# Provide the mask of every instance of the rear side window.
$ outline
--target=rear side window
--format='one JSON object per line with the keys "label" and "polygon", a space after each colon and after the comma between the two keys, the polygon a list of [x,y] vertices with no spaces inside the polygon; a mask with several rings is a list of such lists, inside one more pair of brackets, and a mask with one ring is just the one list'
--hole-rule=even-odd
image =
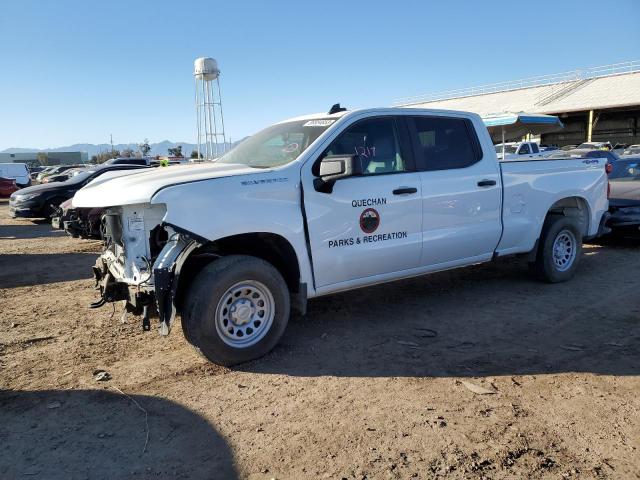
{"label": "rear side window", "polygon": [[480,146],[471,122],[467,119],[440,117],[412,117],[411,122],[414,129],[416,154],[422,170],[428,171],[464,168],[477,163],[482,157]]}
{"label": "rear side window", "polygon": [[539,149],[537,145],[538,144],[532,143],[531,146],[532,152],[535,153],[539,153]]}
{"label": "rear side window", "polygon": [[530,149],[529,144],[522,144],[520,148],[519,153],[521,155],[525,154],[529,154],[531,153]]}

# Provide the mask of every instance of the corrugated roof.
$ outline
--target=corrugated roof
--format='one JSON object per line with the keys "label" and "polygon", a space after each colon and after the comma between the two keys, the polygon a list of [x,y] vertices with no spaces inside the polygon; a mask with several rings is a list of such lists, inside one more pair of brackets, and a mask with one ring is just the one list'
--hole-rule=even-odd
{"label": "corrugated roof", "polygon": [[557,113],[588,110],[592,109],[597,110],[609,108],[633,106],[640,106],[640,72],[613,75],[599,78],[590,78],[520,89],[455,98],[404,104],[404,106],[420,108],[432,108],[471,111],[481,115],[509,111],[515,112],[522,111],[540,113]]}

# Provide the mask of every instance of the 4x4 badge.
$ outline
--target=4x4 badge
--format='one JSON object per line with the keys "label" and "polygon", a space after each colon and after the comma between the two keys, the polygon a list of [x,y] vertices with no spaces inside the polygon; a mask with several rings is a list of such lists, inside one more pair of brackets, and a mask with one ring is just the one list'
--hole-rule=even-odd
{"label": "4x4 badge", "polygon": [[371,208],[367,208],[361,213],[359,222],[361,230],[366,234],[370,234],[374,232],[378,227],[380,223],[380,216],[377,210]]}

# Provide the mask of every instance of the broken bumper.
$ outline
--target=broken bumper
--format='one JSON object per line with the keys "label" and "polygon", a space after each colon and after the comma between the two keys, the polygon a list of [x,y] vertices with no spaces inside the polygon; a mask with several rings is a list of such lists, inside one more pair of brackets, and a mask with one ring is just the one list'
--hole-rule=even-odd
{"label": "broken bumper", "polygon": [[202,245],[185,234],[174,234],[164,247],[153,264],[152,273],[146,281],[135,285],[127,282],[119,276],[121,271],[103,255],[98,259],[93,269],[97,287],[102,295],[99,300],[91,304],[91,308],[97,308],[109,302],[126,301],[127,310],[135,314],[146,313],[149,307],[155,307],[159,318],[159,330],[162,335],[167,335],[170,331],[176,314],[175,297],[178,286],[180,273],[184,263],[192,251]]}

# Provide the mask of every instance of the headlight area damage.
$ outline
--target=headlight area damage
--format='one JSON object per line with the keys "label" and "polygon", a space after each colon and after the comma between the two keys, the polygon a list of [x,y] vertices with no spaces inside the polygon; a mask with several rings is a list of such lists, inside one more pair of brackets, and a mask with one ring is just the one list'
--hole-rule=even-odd
{"label": "headlight area damage", "polygon": [[195,249],[202,245],[203,240],[195,235],[161,221],[166,211],[165,206],[144,204],[119,207],[108,209],[105,215],[105,246],[93,269],[96,282],[96,288],[100,290],[100,299],[91,304],[91,308],[98,308],[109,302],[121,301],[125,303],[127,312],[142,316],[143,330],[150,330],[150,317],[157,313],[159,320],[159,330],[162,335],[168,334],[176,314],[176,308],[174,302],[180,274],[184,262]]}

